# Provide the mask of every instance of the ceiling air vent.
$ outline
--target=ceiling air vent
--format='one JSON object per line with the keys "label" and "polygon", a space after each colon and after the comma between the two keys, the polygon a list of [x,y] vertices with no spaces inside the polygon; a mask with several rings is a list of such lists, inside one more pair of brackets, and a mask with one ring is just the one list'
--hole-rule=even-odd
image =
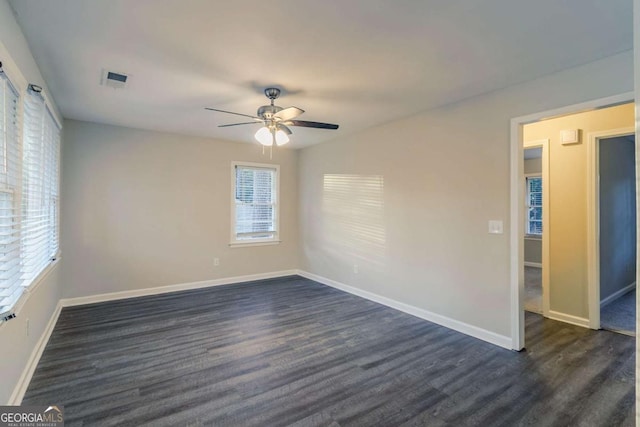
{"label": "ceiling air vent", "polygon": [[107,70],[103,70],[101,82],[102,85],[114,88],[123,88],[125,87],[130,76],[126,74]]}

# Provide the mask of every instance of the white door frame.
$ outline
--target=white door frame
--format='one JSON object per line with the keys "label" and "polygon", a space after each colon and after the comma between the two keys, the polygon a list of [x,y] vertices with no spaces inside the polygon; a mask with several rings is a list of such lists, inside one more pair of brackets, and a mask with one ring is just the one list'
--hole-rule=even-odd
{"label": "white door frame", "polygon": [[588,229],[587,238],[588,262],[588,275],[589,328],[594,329],[600,329],[600,244],[599,240],[600,218],[599,203],[600,199],[599,184],[599,144],[601,139],[622,136],[636,135],[634,126],[616,129],[589,133],[587,137],[587,218]]}
{"label": "white door frame", "polygon": [[[542,147],[541,163],[542,167],[541,173],[543,189],[542,190],[543,221],[542,230],[542,313],[544,317],[548,317],[550,308],[549,287],[549,232],[549,203],[550,197],[549,186],[549,139],[543,139],[532,141],[525,141],[523,144],[523,149]],[[522,208],[526,208],[526,204]]]}
{"label": "white door frame", "polygon": [[562,116],[632,102],[634,98],[634,91],[621,94],[523,116],[512,118],[510,122],[510,290],[510,313],[512,346],[513,350],[520,350],[524,348],[524,309],[523,305],[524,293],[524,178],[523,125],[536,122],[544,119]]}

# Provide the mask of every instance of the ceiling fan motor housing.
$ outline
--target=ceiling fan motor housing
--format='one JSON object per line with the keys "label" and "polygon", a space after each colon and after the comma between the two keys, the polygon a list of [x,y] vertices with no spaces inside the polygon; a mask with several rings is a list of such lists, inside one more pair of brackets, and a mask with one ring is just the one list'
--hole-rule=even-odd
{"label": "ceiling fan motor housing", "polygon": [[257,116],[263,119],[268,120],[270,120],[274,117],[272,116],[283,109],[284,108],[274,105],[265,105],[258,108],[257,112]]}

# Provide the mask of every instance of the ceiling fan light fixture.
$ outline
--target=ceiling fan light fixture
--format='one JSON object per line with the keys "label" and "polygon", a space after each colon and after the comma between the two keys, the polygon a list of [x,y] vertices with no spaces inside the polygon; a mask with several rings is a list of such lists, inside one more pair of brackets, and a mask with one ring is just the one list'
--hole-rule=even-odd
{"label": "ceiling fan light fixture", "polygon": [[261,123],[264,125],[254,135],[255,139],[264,147],[270,147],[272,152],[273,145],[282,146],[291,141],[289,137],[292,133],[288,126],[293,126],[322,129],[338,129],[338,125],[334,124],[301,120],[297,120],[297,117],[306,111],[294,106],[283,108],[274,104],[274,100],[278,98],[281,92],[278,88],[269,87],[265,89],[264,93],[271,102],[267,105],[260,106],[257,111],[256,115],[251,115],[206,107],[204,108],[208,110],[250,118],[254,120],[237,123],[221,124],[217,127],[228,127],[242,125],[250,125]]}
{"label": "ceiling fan light fixture", "polygon": [[280,146],[287,144],[290,140],[288,136],[284,131],[280,129],[276,131],[275,136],[276,143],[279,147]]}
{"label": "ceiling fan light fixture", "polygon": [[259,129],[254,135],[256,140],[261,144],[265,146],[272,146],[273,144],[273,137],[268,127],[264,126]]}

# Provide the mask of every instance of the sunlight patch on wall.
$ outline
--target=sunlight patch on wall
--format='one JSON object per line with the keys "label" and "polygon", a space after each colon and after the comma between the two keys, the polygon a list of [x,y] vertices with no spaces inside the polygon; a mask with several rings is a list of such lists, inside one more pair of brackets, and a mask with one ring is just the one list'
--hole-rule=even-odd
{"label": "sunlight patch on wall", "polygon": [[322,208],[323,234],[327,248],[331,254],[342,260],[351,261],[379,270],[384,266],[385,254],[384,201],[384,179],[382,175],[325,174],[323,182],[323,195]]}

